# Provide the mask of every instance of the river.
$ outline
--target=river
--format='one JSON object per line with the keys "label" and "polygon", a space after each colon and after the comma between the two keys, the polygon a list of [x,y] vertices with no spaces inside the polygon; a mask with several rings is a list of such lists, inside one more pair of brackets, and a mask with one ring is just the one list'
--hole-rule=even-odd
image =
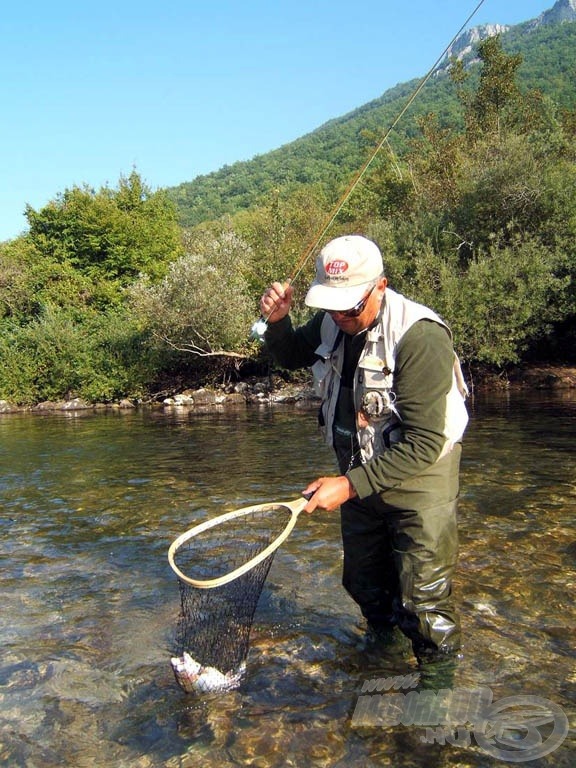
{"label": "river", "polygon": [[574,726],[576,692],[575,609],[576,559],[576,395],[542,393],[482,395],[469,403],[471,420],[464,442],[460,512],[461,558],[454,588],[463,623],[464,648],[447,684],[452,691],[489,691],[494,703],[515,700],[523,710],[549,706],[548,719],[531,714],[533,725],[494,735],[484,727],[455,732],[443,742],[441,729],[360,718],[359,702],[370,681],[396,681],[397,700],[402,704],[417,671],[411,654],[400,648],[374,658],[358,649],[364,629],[357,610],[340,585],[341,554],[337,513],[303,515],[286,543],[277,552],[256,612],[244,680],[238,689],[224,694],[186,695],[176,686],[169,663],[180,605],[177,580],[166,559],[170,542],[197,520],[252,503],[295,498],[313,476],[335,472],[331,454],[320,444],[313,411],[287,406],[265,406],[198,414],[186,409],[0,415],[1,594],[0,635],[0,765],[31,768],[170,768],[248,766],[397,767],[482,768],[532,757],[529,766],[574,766],[574,731],[566,733],[566,719]]}

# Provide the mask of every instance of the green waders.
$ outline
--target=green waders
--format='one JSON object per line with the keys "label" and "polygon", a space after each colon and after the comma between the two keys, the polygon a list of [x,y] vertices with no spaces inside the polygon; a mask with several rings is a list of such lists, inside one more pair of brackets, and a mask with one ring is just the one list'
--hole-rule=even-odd
{"label": "green waders", "polygon": [[[457,523],[456,519],[461,445],[457,444],[450,453],[418,476],[405,481],[401,486],[362,500],[352,499],[341,506],[341,523],[344,554],[343,585],[359,606],[370,626],[377,632],[397,625],[411,641],[416,656],[420,660],[454,652],[460,647],[460,629],[458,617],[452,603],[452,576],[457,561],[458,547]],[[350,453],[336,447],[341,471],[345,472]]]}

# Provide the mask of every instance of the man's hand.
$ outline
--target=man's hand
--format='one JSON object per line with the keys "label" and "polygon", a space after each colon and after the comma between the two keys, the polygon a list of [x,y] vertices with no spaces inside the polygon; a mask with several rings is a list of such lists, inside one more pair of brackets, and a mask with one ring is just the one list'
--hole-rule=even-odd
{"label": "man's hand", "polygon": [[292,300],[293,290],[291,285],[275,282],[265,291],[260,301],[260,308],[262,316],[272,323],[276,322],[288,315]]}
{"label": "man's hand", "polygon": [[338,508],[341,504],[357,495],[355,489],[346,476],[338,476],[336,477],[321,477],[309,484],[304,493],[308,494],[312,493],[314,494],[304,509],[307,512],[312,512],[319,507],[328,511],[332,511]]}

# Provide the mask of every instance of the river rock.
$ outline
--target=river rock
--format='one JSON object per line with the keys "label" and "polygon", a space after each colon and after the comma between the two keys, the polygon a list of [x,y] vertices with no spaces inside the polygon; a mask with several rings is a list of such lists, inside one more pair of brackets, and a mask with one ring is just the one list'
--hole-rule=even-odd
{"label": "river rock", "polygon": [[92,409],[92,405],[86,401],[80,398],[71,398],[73,399],[62,401],[44,401],[39,403],[32,407],[31,411],[70,411],[87,410]]}

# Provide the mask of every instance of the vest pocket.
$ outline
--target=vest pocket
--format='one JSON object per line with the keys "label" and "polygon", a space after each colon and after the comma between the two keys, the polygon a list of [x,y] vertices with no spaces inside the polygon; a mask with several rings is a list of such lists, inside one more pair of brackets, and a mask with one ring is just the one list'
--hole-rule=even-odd
{"label": "vest pocket", "polygon": [[326,398],[328,383],[330,379],[331,365],[329,357],[328,359],[322,359],[315,362],[311,368],[314,380],[314,386],[316,394],[323,400]]}

